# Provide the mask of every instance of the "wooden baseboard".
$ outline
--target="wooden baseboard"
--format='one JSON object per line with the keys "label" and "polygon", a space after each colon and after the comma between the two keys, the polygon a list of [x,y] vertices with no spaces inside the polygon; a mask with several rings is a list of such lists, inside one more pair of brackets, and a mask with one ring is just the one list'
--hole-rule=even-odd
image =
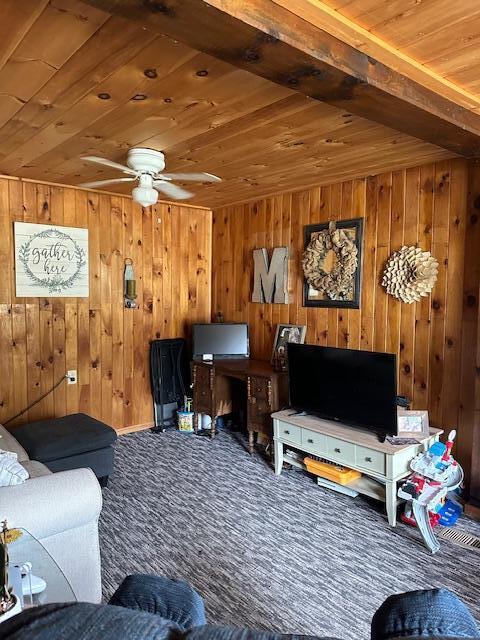
{"label": "wooden baseboard", "polygon": [[142,424],[119,427],[115,428],[118,436],[126,435],[126,434],[150,429],[155,425],[152,423],[145,423],[147,424]]}
{"label": "wooden baseboard", "polygon": [[465,514],[472,518],[473,518],[480,521],[480,506],[470,503],[466,503],[465,506]]}

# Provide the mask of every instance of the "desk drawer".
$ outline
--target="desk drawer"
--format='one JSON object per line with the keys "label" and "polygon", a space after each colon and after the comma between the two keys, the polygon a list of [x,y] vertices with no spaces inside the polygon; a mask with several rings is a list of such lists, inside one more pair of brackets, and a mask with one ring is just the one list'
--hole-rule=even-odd
{"label": "desk drawer", "polygon": [[295,444],[302,444],[302,430],[300,427],[280,422],[278,426],[278,438],[282,440],[288,441]]}
{"label": "desk drawer", "polygon": [[265,378],[257,376],[249,376],[247,381],[248,389],[248,393],[250,397],[255,397],[258,401],[262,401],[270,406],[272,403],[272,390],[270,378]]}
{"label": "desk drawer", "polygon": [[211,378],[210,380],[211,373],[211,369],[200,365],[194,365],[193,378],[194,376],[194,386],[193,390],[194,402],[194,408],[196,412],[207,413],[211,414],[212,401]]}
{"label": "desk drawer", "polygon": [[355,464],[355,445],[339,439],[331,437],[327,437],[327,455],[332,458],[337,462],[347,466]]}
{"label": "desk drawer", "polygon": [[265,399],[258,399],[254,397],[250,397],[248,402],[247,421],[247,427],[249,431],[256,431],[265,434],[269,439],[271,438],[272,430],[271,408]]}
{"label": "desk drawer", "polygon": [[327,447],[326,443],[327,439],[325,435],[312,431],[306,429],[302,429],[302,445],[310,449],[319,455],[322,455],[326,453]]}
{"label": "desk drawer", "polygon": [[356,450],[356,465],[367,470],[372,471],[384,475],[385,471],[385,454],[381,452],[357,445]]}

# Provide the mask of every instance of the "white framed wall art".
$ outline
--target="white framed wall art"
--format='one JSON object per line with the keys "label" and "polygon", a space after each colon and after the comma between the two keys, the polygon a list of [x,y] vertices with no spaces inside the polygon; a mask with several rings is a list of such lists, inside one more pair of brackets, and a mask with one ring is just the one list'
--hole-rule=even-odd
{"label": "white framed wall art", "polygon": [[16,281],[16,297],[89,297],[88,251],[88,229],[16,222],[14,222]]}

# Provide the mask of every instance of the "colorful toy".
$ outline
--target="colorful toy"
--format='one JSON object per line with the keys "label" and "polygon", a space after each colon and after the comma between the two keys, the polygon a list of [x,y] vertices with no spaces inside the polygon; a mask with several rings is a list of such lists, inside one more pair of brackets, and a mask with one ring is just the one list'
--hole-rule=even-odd
{"label": "colorful toy", "polygon": [[461,505],[451,500],[447,499],[444,505],[438,514],[439,516],[438,524],[447,527],[451,527],[455,525],[463,510]]}
{"label": "colorful toy", "polygon": [[305,457],[303,461],[308,471],[313,474],[327,479],[341,485],[346,485],[360,478],[362,474],[358,471],[341,466],[322,459],[315,459],[311,457]]}
{"label": "colorful toy", "polygon": [[451,501],[446,501],[447,493],[456,489],[462,484],[464,476],[463,470],[451,454],[456,432],[450,431],[446,445],[440,442],[434,443],[427,451],[417,455],[410,463],[412,473],[398,491],[398,496],[408,501],[401,519],[406,523],[418,526],[427,547],[432,553],[436,553],[440,546],[433,533],[433,528],[436,524],[449,522],[448,526],[452,526],[458,517],[460,507]]}

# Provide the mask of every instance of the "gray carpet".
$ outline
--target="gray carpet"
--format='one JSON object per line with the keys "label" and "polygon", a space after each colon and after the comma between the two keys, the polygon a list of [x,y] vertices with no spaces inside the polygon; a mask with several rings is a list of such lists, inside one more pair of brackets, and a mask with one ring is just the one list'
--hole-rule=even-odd
{"label": "gray carpet", "polygon": [[[480,554],[443,541],[440,553],[432,557],[422,545],[417,530],[401,525],[390,529],[379,503],[353,499],[320,488],[302,471],[290,470],[277,477],[260,456],[249,457],[243,448],[243,440],[236,434],[222,433],[214,441],[176,432],[161,434],[145,432],[123,436],[118,441],[114,476],[104,494],[104,506],[100,526],[105,599],[110,596],[126,574],[134,572],[159,573],[189,580],[205,598],[209,622],[288,632],[336,636],[350,639],[369,638],[369,618],[385,597],[394,592],[444,586],[460,595],[480,621]],[[480,525],[463,517],[461,526],[480,536]]]}

